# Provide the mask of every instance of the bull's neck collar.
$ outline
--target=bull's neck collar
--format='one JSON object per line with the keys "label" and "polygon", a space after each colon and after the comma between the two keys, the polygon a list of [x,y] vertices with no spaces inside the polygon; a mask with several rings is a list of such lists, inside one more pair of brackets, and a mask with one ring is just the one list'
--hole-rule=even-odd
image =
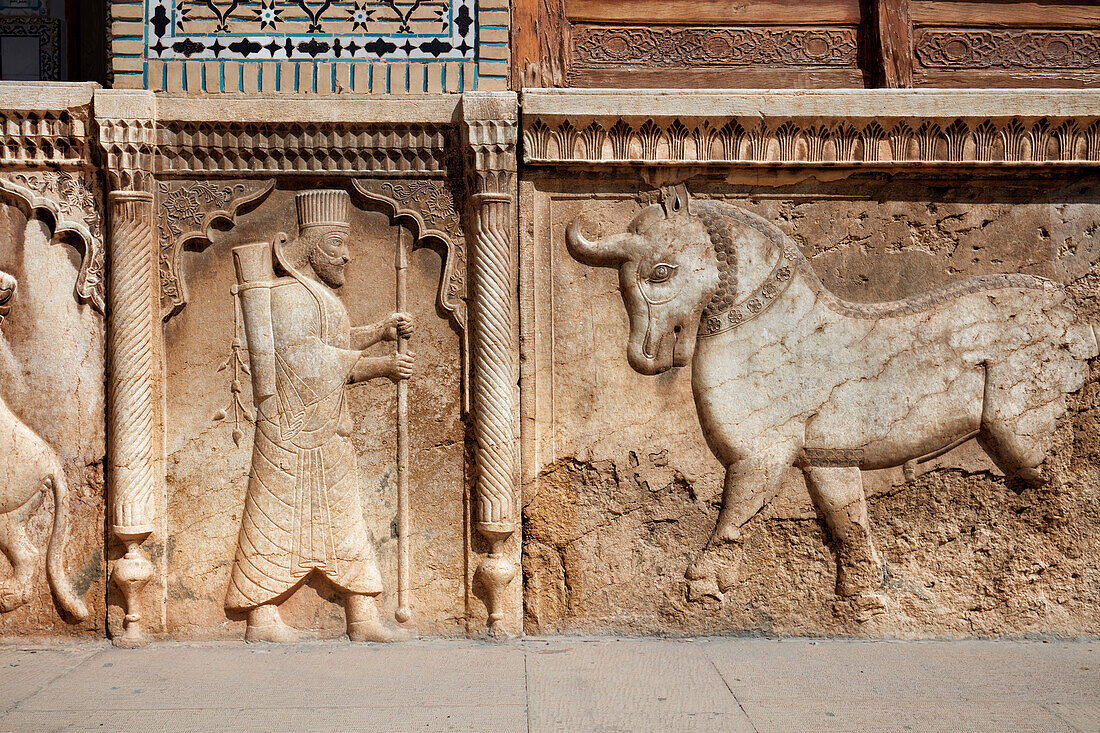
{"label": "bull's neck collar", "polygon": [[708,313],[704,315],[699,332],[700,337],[712,336],[735,328],[755,318],[765,312],[791,284],[795,270],[798,256],[792,247],[785,247],[766,278],[749,294],[728,308],[716,313]]}

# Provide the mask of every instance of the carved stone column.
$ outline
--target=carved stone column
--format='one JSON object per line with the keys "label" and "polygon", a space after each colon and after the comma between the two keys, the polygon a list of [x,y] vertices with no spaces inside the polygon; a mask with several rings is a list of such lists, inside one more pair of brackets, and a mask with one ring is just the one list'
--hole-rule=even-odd
{"label": "carved stone column", "polygon": [[490,631],[502,631],[505,592],[518,571],[505,546],[518,528],[518,454],[517,427],[518,412],[516,358],[519,342],[516,327],[516,263],[513,220],[517,130],[517,99],[514,93],[466,93],[463,100],[463,138],[469,158],[471,231],[470,264],[472,332],[472,374],[476,477],[473,511],[473,527],[489,542],[490,552],[478,565],[475,578],[485,589]]}
{"label": "carved stone column", "polygon": [[125,555],[116,562],[110,577],[124,597],[126,609],[122,635],[114,638],[118,646],[139,646],[146,642],[145,626],[142,622],[142,589],[152,580],[154,568],[142,544],[157,528],[157,496],[163,492],[159,455],[161,425],[158,392],[161,325],[157,274],[158,270],[154,218],[155,101],[151,94],[136,92],[105,92],[96,94],[96,113],[108,180],[109,241],[108,246],[108,478],[111,532],[125,547]]}

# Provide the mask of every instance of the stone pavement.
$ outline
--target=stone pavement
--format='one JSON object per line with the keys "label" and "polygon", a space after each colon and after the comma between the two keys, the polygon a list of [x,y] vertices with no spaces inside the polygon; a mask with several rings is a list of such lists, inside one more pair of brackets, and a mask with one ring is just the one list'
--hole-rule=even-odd
{"label": "stone pavement", "polygon": [[81,730],[175,730],[558,731],[1023,731],[1100,731],[1100,641],[984,641],[928,642],[718,638],[678,640],[557,637],[500,642],[426,641],[392,646],[321,642],[284,646],[211,643],[167,643],[126,651],[101,643],[58,646],[0,645],[0,731]]}

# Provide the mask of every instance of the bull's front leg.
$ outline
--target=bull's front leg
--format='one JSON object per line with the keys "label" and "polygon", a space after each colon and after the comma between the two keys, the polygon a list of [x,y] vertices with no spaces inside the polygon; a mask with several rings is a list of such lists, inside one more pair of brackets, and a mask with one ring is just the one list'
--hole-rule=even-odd
{"label": "bull's front leg", "polygon": [[882,587],[882,563],[872,541],[865,494],[860,469],[855,467],[805,467],[803,471],[812,500],[824,517],[837,546],[837,595],[856,598],[866,616],[885,610],[884,602],[876,592]]}
{"label": "bull's front leg", "polygon": [[780,489],[784,478],[802,447],[802,440],[791,438],[773,443],[766,449],[755,451],[750,455],[727,466],[722,503],[715,530],[705,549],[695,558],[685,574],[688,584],[689,600],[702,601],[709,597],[721,602],[726,591],[737,582],[743,550],[737,542],[741,536],[741,527],[745,524],[773,499]]}
{"label": "bull's front leg", "polygon": [[767,448],[727,466],[722,503],[715,529],[710,544],[739,541],[741,537],[741,528],[774,499],[782,486],[782,482],[802,447],[802,440],[790,438],[772,444]]}

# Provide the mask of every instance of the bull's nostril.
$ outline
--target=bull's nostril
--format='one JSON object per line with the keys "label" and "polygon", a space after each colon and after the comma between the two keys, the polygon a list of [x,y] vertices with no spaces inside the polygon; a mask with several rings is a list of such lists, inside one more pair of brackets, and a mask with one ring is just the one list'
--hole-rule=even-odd
{"label": "bull's nostril", "polygon": [[681,330],[681,326],[677,325],[673,328],[674,334],[679,334]]}

